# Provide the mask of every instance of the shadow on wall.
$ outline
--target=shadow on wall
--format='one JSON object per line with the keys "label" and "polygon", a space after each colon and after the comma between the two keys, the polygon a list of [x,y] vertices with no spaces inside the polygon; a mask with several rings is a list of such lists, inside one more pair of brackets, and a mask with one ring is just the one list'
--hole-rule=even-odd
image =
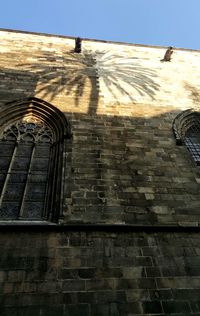
{"label": "shadow on wall", "polygon": [[[143,117],[121,117],[97,115],[87,116],[87,114],[95,114],[97,108],[98,90],[96,70],[102,69],[101,77],[105,79],[108,88],[113,80],[116,86],[122,84],[106,69],[112,59],[102,55],[96,61],[90,54],[86,59],[81,54],[68,53],[58,61],[54,58],[41,64],[24,65],[24,71],[15,71],[11,69],[2,69],[0,88],[1,103],[6,107],[8,101],[34,96],[38,80],[44,83],[41,89],[45,99],[59,94],[64,88],[69,95],[75,87],[77,107],[84,89],[87,80],[91,80],[91,88],[88,113],[82,114],[75,113],[76,126],[72,126],[74,135],[71,160],[73,172],[71,185],[76,187],[77,191],[70,190],[66,195],[70,200],[70,211],[68,212],[69,201],[66,202],[68,219],[75,220],[83,220],[87,222],[119,222],[135,223],[147,221],[174,223],[182,216],[182,221],[187,221],[190,212],[190,220],[196,221],[199,210],[199,185],[195,179],[199,177],[195,165],[186,149],[176,146],[172,133],[172,122],[177,112],[168,112],[162,115],[153,115],[147,119]],[[130,79],[130,85],[137,88],[142,93],[148,93],[153,98],[158,88],[153,79],[157,75],[152,71],[134,65],[134,58],[132,68],[128,68],[128,60],[121,60],[122,69],[115,73],[126,81]],[[194,87],[188,86],[196,101],[198,96]],[[121,64],[117,61],[113,61],[114,68]],[[70,113],[64,113],[70,119]],[[50,67],[51,61],[55,66]],[[148,83],[151,88],[147,91]],[[153,214],[149,218],[147,214]],[[145,86],[142,79],[144,78]]]}
{"label": "shadow on wall", "polygon": [[[145,225],[179,225],[200,222],[199,209],[200,204],[199,200],[200,184],[198,183],[199,171],[185,146],[177,146],[172,130],[173,120],[180,111],[176,110],[146,119],[142,117],[127,117],[98,115],[89,117],[85,114],[76,114],[76,122],[73,132],[75,137],[73,141],[71,162],[73,171],[71,175],[70,183],[66,187],[66,196],[70,199],[66,199],[65,212],[65,221],[73,223],[103,223]],[[66,117],[70,117],[71,113],[65,113]]]}
{"label": "shadow on wall", "polygon": [[[64,113],[71,124],[73,133],[72,146],[69,153],[70,163],[66,165],[70,170],[66,179],[64,209],[66,222],[103,223],[153,224],[171,224],[185,222],[199,222],[199,194],[200,190],[199,177],[199,171],[186,148],[177,146],[172,133],[172,126],[173,120],[180,110],[157,115],[153,114],[148,118],[131,116],[93,115],[74,113]],[[13,91],[16,91],[15,81],[13,76],[10,87],[14,86]],[[18,99],[23,97],[21,86],[18,93]],[[13,97],[11,90],[8,96],[8,101]],[[9,107],[8,103],[3,108]],[[25,76],[24,80],[29,77]],[[27,89],[27,93],[31,92]]]}
{"label": "shadow on wall", "polygon": [[[117,55],[110,52],[104,51],[96,51],[95,55],[97,71],[99,78],[102,79],[103,83],[113,98],[117,101],[119,97],[119,93],[122,95],[127,96],[131,101],[135,101],[134,95],[138,94],[141,96],[147,95],[153,100],[156,93],[160,87],[155,81],[157,75],[155,71],[149,68],[142,66],[141,62],[135,57],[126,57],[119,54]],[[116,93],[118,89],[118,94]]]}
{"label": "shadow on wall", "polygon": [[90,94],[89,99],[89,103],[88,107],[90,113],[96,113],[96,111],[98,100],[98,89],[96,71],[95,65],[95,61],[92,55],[87,53],[83,54],[79,54],[68,52],[59,57],[53,58],[51,53],[49,57],[45,52],[44,61],[42,64],[41,62],[33,64],[28,63],[26,64],[20,64],[20,66],[30,72],[34,72],[37,77],[37,81],[41,83],[41,87],[36,92],[44,99],[48,97],[48,99],[50,102],[59,94],[66,92],[66,95],[74,95],[75,99],[75,104],[77,107],[80,106],[81,98],[85,92],[85,89],[89,83]]}
{"label": "shadow on wall", "polygon": [[0,105],[5,106],[6,103],[9,102],[16,100],[27,98],[34,96],[37,84],[38,79],[36,75],[33,73],[26,71],[7,68],[0,68]]}
{"label": "shadow on wall", "polygon": [[20,64],[20,66],[30,72],[34,72],[37,77],[38,82],[42,83],[42,86],[37,91],[44,100],[48,96],[50,103],[56,95],[65,91],[67,95],[74,93],[75,95],[75,103],[77,107],[80,105],[80,98],[83,96],[84,90],[89,83],[90,94],[88,108],[88,114],[94,114],[97,112],[99,89],[99,80],[103,81],[103,84],[109,93],[116,102],[120,95],[128,97],[130,101],[135,102],[134,95],[138,94],[141,96],[147,95],[152,99],[154,99],[156,92],[161,87],[154,81],[157,76],[155,71],[146,67],[143,67],[137,59],[132,57],[128,58],[112,54],[108,52],[101,52],[97,51],[94,53],[86,52],[79,54],[68,52],[59,57],[48,57],[46,52],[45,56],[46,60],[42,63],[28,64]]}
{"label": "shadow on wall", "polygon": [[195,104],[200,104],[200,89],[199,89],[195,86],[192,85],[187,82],[186,81],[184,86],[186,90],[190,93],[190,96],[189,96],[194,103]]}

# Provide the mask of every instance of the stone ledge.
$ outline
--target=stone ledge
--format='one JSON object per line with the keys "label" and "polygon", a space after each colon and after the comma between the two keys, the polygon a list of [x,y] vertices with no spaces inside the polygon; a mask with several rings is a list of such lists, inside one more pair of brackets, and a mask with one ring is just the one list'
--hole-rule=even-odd
{"label": "stone ledge", "polygon": [[13,230],[18,230],[22,231],[26,230],[41,231],[85,231],[120,232],[146,232],[148,233],[155,232],[200,232],[200,226],[183,224],[181,225],[144,225],[122,224],[65,224],[61,224],[53,223],[45,221],[0,221],[0,231]]}

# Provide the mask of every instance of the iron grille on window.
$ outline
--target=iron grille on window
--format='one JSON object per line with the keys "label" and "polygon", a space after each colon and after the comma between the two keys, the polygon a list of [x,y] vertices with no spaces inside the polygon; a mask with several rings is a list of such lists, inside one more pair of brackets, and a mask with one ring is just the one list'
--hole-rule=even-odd
{"label": "iron grille on window", "polygon": [[187,148],[191,154],[194,160],[197,164],[198,165],[200,165],[200,125],[195,125],[197,124],[193,125],[187,130],[187,131],[184,138],[184,142]]}
{"label": "iron grille on window", "polygon": [[186,110],[179,114],[175,119],[173,123],[173,129],[175,136],[177,144],[180,145],[184,144],[187,148],[196,164],[200,166],[200,116],[199,112],[196,112],[192,110]]}

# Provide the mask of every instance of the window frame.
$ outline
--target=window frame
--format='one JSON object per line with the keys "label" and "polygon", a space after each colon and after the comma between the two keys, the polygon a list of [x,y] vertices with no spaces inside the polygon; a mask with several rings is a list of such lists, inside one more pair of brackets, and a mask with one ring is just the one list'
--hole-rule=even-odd
{"label": "window frame", "polygon": [[[64,216],[63,213],[63,207],[65,183],[66,152],[70,146],[71,135],[69,123],[62,112],[52,105],[42,100],[35,98],[28,98],[28,99],[7,103],[0,114],[0,132],[2,134],[6,127],[11,125],[23,118],[36,119],[44,123],[53,132],[53,142],[51,150],[51,155],[49,171],[49,175],[45,200],[46,205],[45,210],[42,210],[42,216],[41,220],[22,219],[18,219],[15,221],[26,222],[53,222],[57,223],[63,221]],[[5,219],[1,219],[0,221],[8,222],[11,220]]]}

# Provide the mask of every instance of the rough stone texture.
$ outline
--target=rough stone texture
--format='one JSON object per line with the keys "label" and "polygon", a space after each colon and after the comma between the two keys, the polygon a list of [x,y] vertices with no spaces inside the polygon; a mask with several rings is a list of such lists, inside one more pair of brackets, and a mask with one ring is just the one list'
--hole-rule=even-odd
{"label": "rough stone texture", "polygon": [[197,51],[176,50],[171,62],[165,63],[159,62],[165,50],[161,48],[135,46],[87,41],[83,42],[83,54],[73,54],[74,43],[73,39],[7,32],[2,31],[0,63],[1,67],[0,104],[4,109],[6,102],[28,97],[37,97],[51,103],[64,112],[72,127],[73,139],[72,151],[68,153],[71,168],[66,183],[65,215],[67,222],[106,223],[161,224],[196,225],[199,221],[199,203],[200,181],[199,172],[185,147],[177,147],[172,131],[172,122],[176,115],[186,108],[199,108],[199,95],[200,81],[198,68],[200,55]]}
{"label": "rough stone texture", "polygon": [[139,233],[70,232],[54,233],[34,232],[10,233],[5,233],[0,234],[0,249],[1,253],[0,264],[1,271],[0,275],[1,293],[0,297],[1,307],[1,315],[66,315],[85,315],[89,316],[98,315],[110,316],[119,315],[200,315],[200,242],[198,234],[156,233],[149,234]]}
{"label": "rough stone texture", "polygon": [[[83,232],[51,232],[16,231],[0,233],[1,252],[0,271],[1,315],[32,315],[101,316],[162,315],[200,315],[200,248],[199,233],[192,233],[192,227],[198,227],[200,220],[200,173],[185,147],[176,145],[172,129],[172,123],[177,114],[184,110],[193,108],[199,111],[200,99],[199,51],[175,49],[171,62],[161,63],[166,48],[101,42],[97,41],[83,40],[83,53],[74,54],[74,39],[70,38],[13,32],[0,31],[0,109],[6,109],[12,101],[32,97],[38,98],[50,103],[62,111],[70,123],[73,135],[71,147],[67,149],[64,209],[64,224],[128,224],[144,226],[174,226],[174,233],[162,232],[158,233],[132,232]],[[190,233],[176,232],[176,227],[191,226]]]}

